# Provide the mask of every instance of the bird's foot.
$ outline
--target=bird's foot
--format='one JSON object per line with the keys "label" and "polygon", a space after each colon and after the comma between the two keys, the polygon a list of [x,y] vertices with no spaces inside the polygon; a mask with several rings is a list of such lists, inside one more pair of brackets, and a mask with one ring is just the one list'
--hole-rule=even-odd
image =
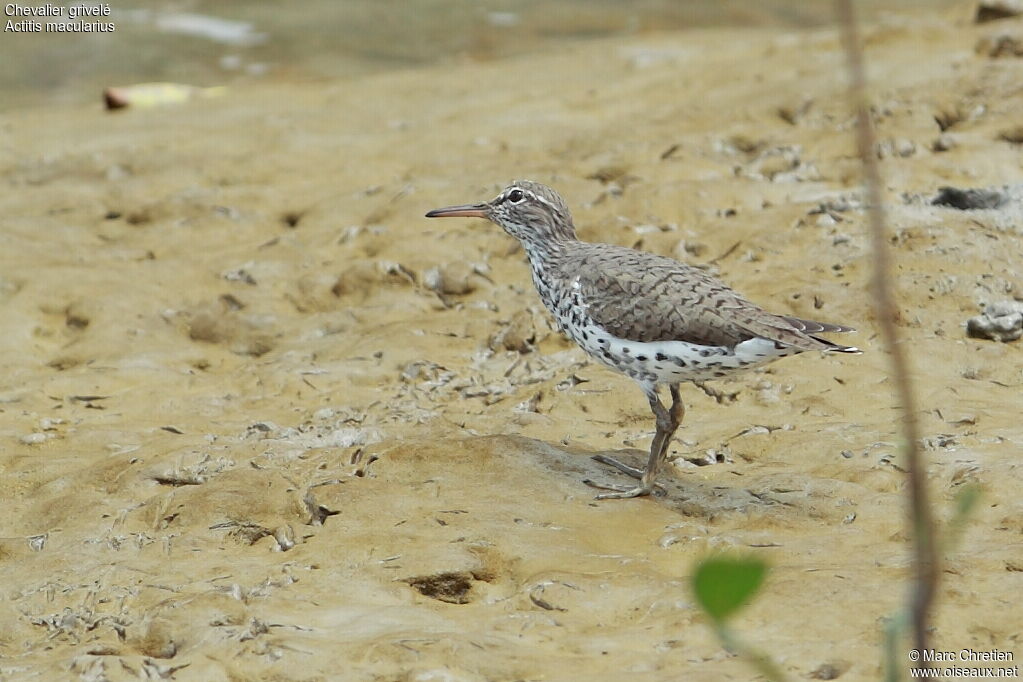
{"label": "bird's foot", "polygon": [[641,469],[625,464],[613,458],[603,455],[595,455],[592,459],[601,463],[609,465],[626,474],[643,482],[640,486],[632,487],[598,483],[589,479],[582,481],[588,486],[599,489],[613,491],[597,495],[594,499],[624,499],[650,495],[654,493],[655,489],[659,489],[664,492],[663,487],[655,483],[647,483],[643,480],[645,472]]}
{"label": "bird's foot", "polygon": [[596,495],[594,499],[598,500],[609,499],[625,499],[646,496],[654,494],[655,489],[659,489],[664,490],[658,485],[642,485],[633,487],[609,485],[610,484],[599,484],[590,480],[584,480],[584,483],[595,488],[613,491]]}
{"label": "bird's foot", "polygon": [[642,479],[644,472],[643,470],[626,464],[616,459],[603,455],[596,455],[591,458],[598,462],[609,465],[630,476],[637,479]]}

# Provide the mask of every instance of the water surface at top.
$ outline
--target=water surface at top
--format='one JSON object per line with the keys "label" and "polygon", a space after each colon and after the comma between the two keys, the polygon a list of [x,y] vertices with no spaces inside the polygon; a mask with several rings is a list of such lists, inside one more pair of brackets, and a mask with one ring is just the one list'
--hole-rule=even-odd
{"label": "water surface at top", "polygon": [[[3,107],[97,99],[102,87],[154,81],[171,81],[210,86],[265,78],[286,81],[335,78],[454,59],[488,60],[551,48],[563,43],[593,38],[714,26],[773,26],[796,28],[822,25],[832,21],[833,4],[827,0],[634,0],[626,3],[619,0],[420,0],[412,3],[389,0],[307,0],[299,4],[248,0],[229,3],[201,0],[186,3],[138,0],[129,5],[113,1],[109,17],[87,17],[78,21],[110,21],[116,29],[112,32],[4,32],[0,65],[0,88],[5,94]],[[868,20],[883,11],[933,9],[954,4],[951,0],[867,0],[857,3]],[[41,6],[47,3],[21,2],[21,6]]]}

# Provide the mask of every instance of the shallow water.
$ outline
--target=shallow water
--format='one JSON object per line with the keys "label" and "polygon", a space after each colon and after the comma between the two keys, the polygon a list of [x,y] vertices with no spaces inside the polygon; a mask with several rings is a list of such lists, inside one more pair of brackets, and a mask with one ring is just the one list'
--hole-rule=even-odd
{"label": "shallow water", "polygon": [[[171,81],[206,86],[250,83],[254,81],[291,82],[327,79],[462,60],[489,60],[552,49],[576,41],[722,26],[772,26],[794,28],[817,26],[832,22],[832,2],[824,0],[770,0],[752,3],[745,0],[636,0],[626,3],[615,0],[503,0],[483,4],[474,0],[420,0],[404,3],[369,0],[304,0],[300,5],[255,0],[227,3],[205,0],[185,4],[142,0],[128,6],[111,2],[111,16],[101,18],[116,25],[114,33],[4,33],[0,63],[0,109],[37,104],[96,100],[104,87],[156,81]],[[893,9],[926,9],[933,13],[954,5],[952,0],[873,0],[858,3],[865,18],[873,18]]]}

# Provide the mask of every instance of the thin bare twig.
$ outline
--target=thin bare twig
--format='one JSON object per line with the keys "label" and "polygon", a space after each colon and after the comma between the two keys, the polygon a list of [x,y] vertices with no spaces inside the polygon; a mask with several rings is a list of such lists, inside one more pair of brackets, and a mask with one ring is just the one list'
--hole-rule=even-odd
{"label": "thin bare twig", "polygon": [[[881,182],[875,148],[875,139],[869,109],[861,43],[852,0],[835,0],[843,32],[850,78],[850,91],[857,117],[857,145],[863,166],[867,208],[871,231],[874,260],[873,293],[880,332],[889,354],[891,368],[902,410],[902,426],[909,479],[911,520],[914,555],[915,580],[910,605],[911,625],[913,630],[914,648],[921,652],[929,649],[928,617],[935,593],[938,574],[933,525],[927,492],[925,465],[920,451],[916,401],[908,366],[895,323],[897,312],[891,281],[891,259],[887,239],[886,219],[881,194]],[[919,665],[926,668],[926,662],[921,659]]]}

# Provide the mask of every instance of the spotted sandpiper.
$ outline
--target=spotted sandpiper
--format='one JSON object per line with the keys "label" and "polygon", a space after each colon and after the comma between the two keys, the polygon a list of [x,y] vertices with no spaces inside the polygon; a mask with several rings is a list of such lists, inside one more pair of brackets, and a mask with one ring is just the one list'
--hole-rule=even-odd
{"label": "spotted sandpiper", "polygon": [[[654,492],[656,474],[685,412],[679,391],[680,382],[718,379],[782,357],[808,351],[859,353],[857,348],[839,345],[816,335],[822,333],[855,331],[848,326],[811,321],[767,312],[704,271],[669,258],[614,245],[582,242],[577,238],[572,217],[562,197],[550,187],[531,181],[516,181],[489,202],[436,209],[426,213],[426,217],[476,217],[491,220],[521,242],[527,254],[537,292],[561,330],[596,360],[633,378],[645,393],[657,424],[645,471],[608,458],[601,459],[641,482],[636,487],[588,484],[613,491],[597,495],[597,499],[643,497]],[[666,409],[658,396],[658,386],[668,384],[673,404]]]}

